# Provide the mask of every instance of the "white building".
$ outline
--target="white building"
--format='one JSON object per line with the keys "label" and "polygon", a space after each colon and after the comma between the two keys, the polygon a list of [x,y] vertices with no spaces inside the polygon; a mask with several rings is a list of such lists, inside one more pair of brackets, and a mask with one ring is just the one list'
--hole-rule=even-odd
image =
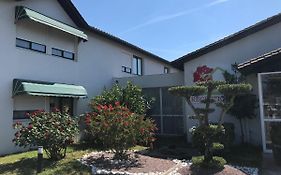
{"label": "white building", "polygon": [[[25,112],[41,109],[50,110],[54,107],[61,107],[66,104],[72,109],[74,116],[89,110],[88,107],[89,100],[94,96],[99,94],[106,87],[111,87],[114,78],[142,76],[147,75],[182,72],[175,68],[167,61],[155,55],[113,36],[88,25],[71,2],[67,0],[25,0],[21,1],[5,0],[0,0],[0,38],[2,42],[0,49],[2,62],[0,66],[1,73],[0,78],[0,99],[1,103],[0,108],[1,113],[0,120],[0,154],[6,154],[20,150],[12,142],[15,132],[12,127],[13,122],[18,120],[25,121]],[[78,98],[87,96],[89,98]]]}
{"label": "white building", "polygon": [[[128,80],[141,86],[146,94],[155,97],[156,101],[149,115],[154,118],[160,129],[159,134],[177,135],[188,134],[188,129],[196,123],[187,117],[192,112],[181,100],[168,93],[167,89],[172,86],[193,85],[193,74],[198,67],[205,65],[214,68],[221,68],[231,72],[231,64],[239,62],[239,69],[246,75],[248,80],[254,87],[253,92],[258,95],[260,107],[258,111],[258,118],[247,121],[247,127],[246,139],[253,144],[262,145],[266,152],[270,152],[269,123],[274,122],[281,122],[281,82],[281,66],[280,62],[281,54],[281,14],[272,17],[214,43],[186,55],[176,60],[171,63],[157,56],[127,42],[88,25],[72,3],[68,0],[1,0],[0,5],[0,38],[2,42],[0,49],[2,64],[0,64],[0,103],[0,139],[0,155],[20,151],[12,142],[14,135],[12,124],[18,120],[26,121],[24,113],[42,108],[48,111],[52,108],[67,105],[72,109],[74,116],[88,111],[89,98],[99,94],[106,87],[110,87],[114,81],[124,85]],[[227,117],[226,120],[235,124],[236,139],[238,140],[240,135],[238,121],[233,117]],[[222,79],[222,74],[216,74],[214,79]],[[277,112],[269,114],[269,108],[274,108]],[[216,112],[211,115],[216,117]]]}

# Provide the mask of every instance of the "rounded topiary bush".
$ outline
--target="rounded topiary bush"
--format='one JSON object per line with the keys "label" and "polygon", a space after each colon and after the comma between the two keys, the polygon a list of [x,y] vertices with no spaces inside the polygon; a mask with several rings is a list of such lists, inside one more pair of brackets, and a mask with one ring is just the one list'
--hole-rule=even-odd
{"label": "rounded topiary bush", "polygon": [[96,112],[86,114],[85,117],[86,131],[91,137],[95,138],[99,138],[98,142],[102,142],[103,148],[107,150],[112,150],[115,154],[115,159],[127,159],[126,152],[130,147],[134,146],[138,143],[148,144],[154,142],[154,132],[156,129],[155,125],[151,119],[145,118],[139,114],[133,113],[125,106],[121,106],[119,102],[117,102],[113,105],[101,105],[93,106]]}
{"label": "rounded topiary bush", "polygon": [[31,146],[29,147],[38,146],[43,146],[46,153],[49,158],[55,160],[60,160],[66,156],[66,152],[67,146],[73,143],[74,139],[78,132],[78,126],[77,121],[66,112],[61,112],[57,110],[53,112],[47,112],[40,110],[27,115],[30,117],[30,123],[26,126],[20,122],[15,122],[14,126],[17,131],[13,140],[13,141],[17,146],[24,147]]}
{"label": "rounded topiary bush", "polygon": [[212,169],[216,169],[220,170],[223,169],[225,164],[227,163],[225,159],[221,157],[213,156],[212,160],[210,161],[206,161],[204,160],[204,156],[198,156],[196,157],[192,157],[192,166],[190,167],[195,168],[199,168]]}

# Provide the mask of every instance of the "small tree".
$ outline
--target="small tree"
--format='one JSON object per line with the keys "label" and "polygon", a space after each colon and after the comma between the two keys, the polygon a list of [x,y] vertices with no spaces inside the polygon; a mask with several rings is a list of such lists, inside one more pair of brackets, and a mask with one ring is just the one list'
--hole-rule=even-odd
{"label": "small tree", "polygon": [[103,149],[108,150],[106,149],[112,150],[115,154],[114,159],[124,159],[128,158],[126,153],[129,148],[136,145],[136,143],[141,143],[148,144],[154,142],[154,132],[156,129],[155,125],[153,121],[138,114],[132,113],[127,107],[121,106],[119,102],[115,102],[115,105],[98,105],[94,107],[96,112],[86,114],[85,122],[87,127],[86,126],[86,130],[91,136],[95,138],[99,138],[99,140],[103,145]]}
{"label": "small tree", "polygon": [[[248,84],[228,84],[223,81],[212,81],[212,75],[217,69],[214,70],[205,66],[198,68],[194,75],[194,79],[197,80],[196,85],[191,86],[187,86],[175,87],[168,89],[171,93],[178,96],[185,97],[188,105],[190,106],[194,113],[191,117],[194,119],[198,120],[199,126],[191,129],[193,136],[193,142],[202,142],[204,146],[204,154],[203,158],[193,157],[193,164],[198,163],[198,160],[203,160],[198,165],[211,168],[217,167],[222,168],[225,162],[224,159],[213,156],[213,151],[217,149],[221,149],[224,147],[220,142],[219,136],[224,132],[223,124],[225,115],[232,106],[234,102],[235,97],[239,94],[243,94],[249,92],[252,86]],[[209,114],[214,112],[215,108],[211,108],[212,103],[221,108],[221,112],[218,121],[218,125],[211,125],[209,122]],[[191,96],[201,96],[206,94],[206,98],[200,102],[205,107],[196,107],[191,101]],[[212,98],[213,94],[216,90],[224,96],[224,100],[217,102]]]}
{"label": "small tree", "polygon": [[75,137],[78,132],[78,125],[76,121],[66,112],[61,112],[57,110],[54,112],[49,113],[42,110],[27,114],[30,118],[30,122],[26,127],[20,122],[15,122],[14,127],[18,130],[15,134],[13,141],[16,145],[21,147],[34,146],[42,146],[50,159],[56,160],[60,160],[66,156],[66,152],[67,146],[73,143]]}
{"label": "small tree", "polygon": [[[236,97],[233,105],[228,112],[230,114],[235,117],[239,120],[240,129],[241,133],[241,143],[245,143],[245,134],[244,127],[243,127],[245,119],[252,119],[256,117],[257,100],[257,99],[256,95],[249,93],[244,93],[246,94],[241,94]],[[223,74],[226,82],[229,83],[236,84],[243,83],[245,82],[245,78],[244,76],[239,74],[237,68],[237,64],[233,64],[232,66],[234,74],[232,74],[226,71],[225,70]]]}

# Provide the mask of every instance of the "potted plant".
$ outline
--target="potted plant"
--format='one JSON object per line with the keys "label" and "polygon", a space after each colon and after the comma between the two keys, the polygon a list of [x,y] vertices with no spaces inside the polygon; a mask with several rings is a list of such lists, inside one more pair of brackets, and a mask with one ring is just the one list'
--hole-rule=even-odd
{"label": "potted plant", "polygon": [[274,122],[270,124],[271,129],[270,131],[270,135],[272,142],[272,148],[273,154],[275,161],[278,165],[281,165],[281,122]]}

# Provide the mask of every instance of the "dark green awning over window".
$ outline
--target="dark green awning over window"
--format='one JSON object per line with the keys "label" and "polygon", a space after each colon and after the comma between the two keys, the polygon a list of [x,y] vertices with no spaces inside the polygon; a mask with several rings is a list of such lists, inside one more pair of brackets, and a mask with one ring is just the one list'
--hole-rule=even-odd
{"label": "dark green awning over window", "polygon": [[62,31],[78,37],[84,40],[88,40],[88,38],[86,34],[84,32],[73,27],[63,23],[59,21],[46,16],[40,13],[25,7],[21,6],[17,6],[16,9],[15,19],[16,21],[24,19],[29,19],[36,22],[52,27]]}
{"label": "dark green awning over window", "polygon": [[61,97],[83,98],[87,98],[87,93],[86,89],[82,86],[71,85],[67,84],[53,83],[49,82],[37,81],[28,80],[14,79],[13,84],[13,96],[22,95],[42,96]]}

